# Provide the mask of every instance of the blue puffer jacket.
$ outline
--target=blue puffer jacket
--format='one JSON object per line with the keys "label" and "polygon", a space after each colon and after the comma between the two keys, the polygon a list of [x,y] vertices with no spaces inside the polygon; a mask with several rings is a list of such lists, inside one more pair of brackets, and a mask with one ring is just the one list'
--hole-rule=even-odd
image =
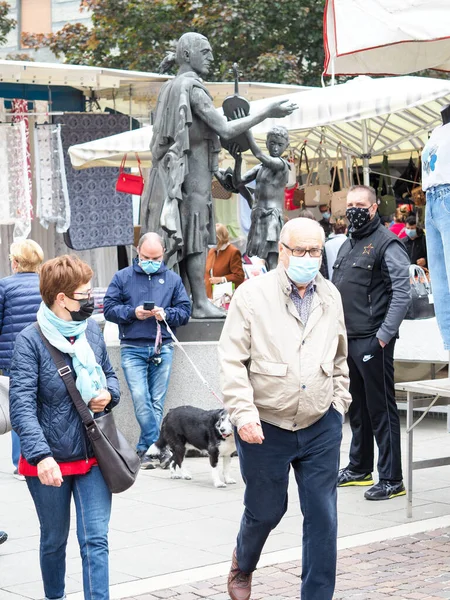
{"label": "blue puffer jacket", "polygon": [[[66,389],[64,382],[58,373],[54,362],[34,325],[30,325],[17,336],[11,367],[10,392],[10,413],[12,426],[20,438],[22,456],[31,464],[35,465],[44,458],[51,456],[58,462],[70,462],[93,456],[81,419]],[[101,366],[107,379],[107,387],[112,397],[111,407],[118,403],[120,396],[118,380],[111,366],[102,334],[96,322],[89,319],[86,335],[98,362]],[[67,354],[67,363],[72,367],[72,361]]]}
{"label": "blue puffer jacket", "polygon": [[[104,314],[106,319],[118,324],[121,342],[137,346],[152,345],[156,337],[156,318],[138,320],[135,314],[135,309],[146,301],[153,301],[155,305],[165,309],[167,323],[175,333],[178,326],[184,325],[188,322],[191,312],[191,305],[180,276],[168,269],[163,263],[160,268],[155,274],[148,275],[140,268],[137,257],[131,266],[121,270],[115,274],[107,290],[104,300]],[[171,338],[164,324],[162,328],[163,343],[171,342]]]}
{"label": "blue puffer jacket", "polygon": [[0,280],[0,369],[9,371],[16,337],[26,326],[36,321],[36,314],[41,302],[41,298],[39,288],[39,276],[35,273],[18,273]]}

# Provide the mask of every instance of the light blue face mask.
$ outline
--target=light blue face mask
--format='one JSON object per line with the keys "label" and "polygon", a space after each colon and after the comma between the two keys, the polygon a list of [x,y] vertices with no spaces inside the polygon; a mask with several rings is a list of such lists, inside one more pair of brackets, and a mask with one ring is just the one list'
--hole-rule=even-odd
{"label": "light blue face mask", "polygon": [[160,268],[162,264],[162,261],[146,260],[140,260],[139,263],[140,266],[145,273],[149,275],[156,273]]}
{"label": "light blue face mask", "polygon": [[323,219],[328,220],[331,218],[331,213],[329,212],[323,212],[322,214],[321,212]]}
{"label": "light blue face mask", "polygon": [[411,239],[416,239],[414,238],[418,237],[417,230],[415,229],[405,229],[405,232],[407,236]]}
{"label": "light blue face mask", "polygon": [[289,256],[289,266],[286,271],[289,278],[296,284],[309,284],[317,275],[320,268],[320,258],[312,258],[306,255],[302,257]]}

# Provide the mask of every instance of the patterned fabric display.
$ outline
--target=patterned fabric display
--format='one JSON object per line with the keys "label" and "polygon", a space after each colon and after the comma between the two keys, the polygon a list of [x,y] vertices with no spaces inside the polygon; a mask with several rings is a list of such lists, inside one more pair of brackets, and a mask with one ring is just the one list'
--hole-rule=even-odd
{"label": "patterned fabric display", "polygon": [[68,192],[70,201],[71,218],[70,227],[65,236],[65,243],[75,250],[83,250],[108,246],[128,245],[133,243],[134,237],[132,195],[115,192],[115,186],[119,169],[107,167],[85,169],[77,171],[72,168],[67,149],[72,145],[87,142],[129,130],[129,117],[125,115],[115,115],[96,113],[74,113],[55,117],[55,123],[62,125],[61,134],[65,163]]}
{"label": "patterned fabric display", "polygon": [[11,113],[13,122],[20,125],[20,142],[16,145],[8,146],[11,153],[12,163],[15,173],[10,175],[10,182],[15,190],[17,221],[14,230],[14,239],[22,238],[26,238],[29,234],[31,230],[32,208],[32,181],[31,160],[29,132],[28,105],[27,100],[19,99],[14,99],[12,103]]}
{"label": "patterned fabric display", "polygon": [[28,168],[26,154],[26,141],[25,124],[23,122],[10,124],[0,123],[0,187],[2,195],[0,206],[0,224],[14,224],[14,239],[27,237],[31,229],[31,213],[28,183]]}
{"label": "patterned fabric display", "polygon": [[36,126],[34,131],[35,141],[34,147],[35,151],[36,192],[36,213],[41,225],[48,230],[49,223],[56,223],[56,231],[60,233],[66,232],[70,225],[70,209],[61,136],[61,125],[44,124]]}

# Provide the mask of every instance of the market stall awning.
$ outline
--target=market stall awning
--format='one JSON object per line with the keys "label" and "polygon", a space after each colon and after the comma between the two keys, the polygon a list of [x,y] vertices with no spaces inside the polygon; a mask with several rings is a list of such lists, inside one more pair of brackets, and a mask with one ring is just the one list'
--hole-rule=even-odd
{"label": "market stall awning", "polygon": [[169,76],[155,73],[149,73],[75,65],[56,63],[49,63],[7,60],[0,60],[0,81],[12,83],[50,85],[59,86],[69,86],[84,90],[117,90],[124,86],[128,87],[135,83],[165,82]]}
{"label": "market stall awning", "polygon": [[[310,90],[278,97],[297,103],[300,108],[284,119],[269,119],[253,128],[253,134],[264,148],[266,134],[272,126],[282,124],[290,130],[291,146],[298,147],[306,140],[310,155],[321,145],[327,155],[334,158],[338,142],[352,156],[361,157],[363,153],[381,157],[384,153],[404,155],[423,148],[429,134],[440,122],[440,109],[450,102],[450,81],[409,76],[373,79],[361,76],[343,84]],[[151,137],[151,127],[133,131],[73,147],[69,150],[74,168],[85,168],[91,166],[119,165],[125,152],[138,152],[148,166],[151,157],[148,149]],[[273,97],[251,102],[251,113],[261,110],[272,102]],[[364,153],[363,130],[367,131],[367,151]]]}
{"label": "market stall awning", "polygon": [[120,165],[125,153],[127,153],[127,160],[126,165],[129,167],[135,167],[138,165],[135,153],[137,153],[141,162],[142,167],[151,167],[151,162],[150,143],[152,135],[152,126],[147,126],[142,128],[103,138],[90,142],[74,145],[69,148],[69,153],[72,165],[75,169],[79,169],[100,166],[118,166]]}
{"label": "market stall awning", "polygon": [[[291,145],[298,146],[306,140],[309,148],[316,149],[320,143],[330,157],[335,155],[337,144],[341,143],[346,152],[356,157],[366,154],[381,156],[385,153],[400,155],[423,148],[429,134],[441,122],[440,109],[450,102],[450,81],[438,79],[408,76],[372,79],[366,76],[360,76],[343,84],[314,89],[300,94],[292,94],[284,98],[299,105],[299,109],[284,119],[268,119],[254,128],[253,133],[262,143],[268,130],[276,124],[283,124],[290,131]],[[270,100],[251,102],[251,111],[261,110]],[[367,150],[364,150],[363,131],[367,132]]]}
{"label": "market stall awning", "polygon": [[403,75],[430,68],[450,72],[450,13],[448,0],[416,0],[412,1],[397,0],[327,0],[324,17],[325,75],[381,74],[386,75]]}

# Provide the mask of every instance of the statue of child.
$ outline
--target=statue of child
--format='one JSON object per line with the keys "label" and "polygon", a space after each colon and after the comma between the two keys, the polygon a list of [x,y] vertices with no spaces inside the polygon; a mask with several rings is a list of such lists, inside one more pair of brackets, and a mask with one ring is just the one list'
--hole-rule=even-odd
{"label": "statue of child", "polygon": [[241,176],[242,157],[237,147],[233,147],[231,151],[235,159],[234,178],[234,187],[240,189],[251,181],[256,180],[251,217],[251,224],[248,236],[246,252],[248,256],[257,256],[265,260],[269,271],[277,267],[278,261],[278,245],[281,229],[284,224],[283,212],[284,206],[285,187],[288,181],[289,167],[288,161],[281,157],[289,145],[289,135],[287,129],[282,126],[275,126],[267,133],[266,146],[269,152],[269,156],[263,153],[257,145],[251,133],[247,131],[251,152],[262,163]]}

